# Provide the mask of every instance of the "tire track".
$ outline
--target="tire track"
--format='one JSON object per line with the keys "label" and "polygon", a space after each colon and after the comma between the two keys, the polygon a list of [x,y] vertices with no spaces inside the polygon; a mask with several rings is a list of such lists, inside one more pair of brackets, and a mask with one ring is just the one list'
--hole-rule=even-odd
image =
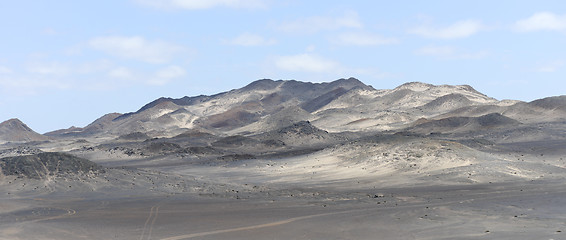
{"label": "tire track", "polygon": [[[159,207],[160,206],[152,206],[148,217],[145,222],[141,235],[139,239],[141,240],[146,239],[151,239],[152,230],[158,215]],[[145,237],[146,231],[147,229],[147,237]]]}
{"label": "tire track", "polygon": [[159,207],[158,205],[155,209],[154,216],[152,221],[150,225],[148,236],[148,240],[151,239],[151,238],[153,227],[156,221],[159,211]]}
{"label": "tire track", "polygon": [[[29,221],[31,223],[33,223],[42,221],[53,220],[68,217],[76,214],[76,210],[68,208],[52,208],[54,209],[58,209],[66,211],[66,213],[60,215],[48,217],[37,219]],[[32,210],[32,214],[36,214],[33,212]]]}
{"label": "tire track", "polygon": [[337,212],[326,213],[310,215],[298,217],[291,218],[284,220],[268,223],[249,226],[233,228],[218,230],[196,233],[176,236],[165,238],[160,239],[162,240],[179,240],[205,236],[226,233],[239,231],[252,230],[269,227],[277,226],[282,225],[301,220],[331,215],[363,211],[367,211],[369,209],[357,209],[353,210],[349,210]]}

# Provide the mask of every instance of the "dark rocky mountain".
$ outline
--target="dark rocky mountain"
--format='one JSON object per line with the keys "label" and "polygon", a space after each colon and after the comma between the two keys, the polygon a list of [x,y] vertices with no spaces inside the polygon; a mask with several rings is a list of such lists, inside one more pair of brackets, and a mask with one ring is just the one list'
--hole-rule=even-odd
{"label": "dark rocky mountain", "polygon": [[338,134],[330,133],[317,127],[313,125],[308,121],[300,121],[285,127],[276,130],[270,131],[257,135],[256,137],[265,141],[274,141],[281,142],[288,146],[315,146],[321,144],[325,144],[334,143],[346,139]]}
{"label": "dark rocky mountain", "polygon": [[19,142],[40,141],[44,141],[48,139],[47,137],[40,134],[34,131],[21,121],[15,118],[0,123],[0,142],[4,141],[7,142]]}

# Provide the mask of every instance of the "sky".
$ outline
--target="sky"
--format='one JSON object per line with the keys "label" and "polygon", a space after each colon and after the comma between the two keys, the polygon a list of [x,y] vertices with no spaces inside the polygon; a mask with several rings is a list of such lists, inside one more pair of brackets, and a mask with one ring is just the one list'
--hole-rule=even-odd
{"label": "sky", "polygon": [[377,89],[390,89],[407,82],[419,81],[434,84],[467,84],[492,98],[530,101],[545,97],[566,94],[566,5],[564,1],[478,0],[471,1],[431,0],[424,1],[242,0],[109,0],[87,1],[65,0],[37,1],[24,0],[14,1],[1,0],[0,8],[0,121],[18,118],[36,131],[42,133],[74,126],[83,127],[105,114],[133,112],[156,98],[208,95],[242,87],[253,81],[266,78],[315,82],[327,82],[342,78],[354,77]]}

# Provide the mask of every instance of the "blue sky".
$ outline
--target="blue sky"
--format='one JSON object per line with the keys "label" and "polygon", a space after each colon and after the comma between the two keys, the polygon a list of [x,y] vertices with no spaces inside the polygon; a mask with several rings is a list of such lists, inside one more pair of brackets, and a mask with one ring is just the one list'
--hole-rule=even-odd
{"label": "blue sky", "polygon": [[491,97],[529,101],[543,97],[566,94],[566,4],[562,1],[434,1],[316,1],[280,0],[191,0],[35,1],[0,1],[0,121],[18,117],[39,133],[75,126],[84,126],[106,113],[135,111],[145,104],[161,96],[178,97],[211,94],[242,87],[252,81],[264,78],[322,82],[348,77],[355,77],[377,89],[389,89],[406,82],[418,81],[436,84],[468,84]]}

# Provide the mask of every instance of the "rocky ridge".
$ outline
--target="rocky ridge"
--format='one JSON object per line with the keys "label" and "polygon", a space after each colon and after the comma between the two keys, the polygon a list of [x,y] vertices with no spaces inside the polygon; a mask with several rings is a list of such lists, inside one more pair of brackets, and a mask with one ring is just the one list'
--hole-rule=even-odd
{"label": "rocky ridge", "polygon": [[392,89],[377,90],[353,78],[348,78],[326,83],[315,83],[264,79],[253,82],[242,88],[209,96],[184,97],[179,99],[169,98],[160,98],[141,107],[138,111],[124,114],[115,113],[107,114],[82,129],[75,127],[55,131],[41,135],[34,132],[18,120],[13,119],[0,124],[0,140],[9,141],[38,141],[47,140],[47,136],[54,138],[74,138],[82,136],[94,136],[116,138],[136,133],[144,134],[150,137],[172,137],[183,133],[191,129],[199,129],[217,135],[251,135],[279,129],[301,121],[309,121],[313,126],[331,132],[402,131],[419,123],[421,119],[440,120],[437,124],[448,123],[456,117],[468,117],[475,118],[496,113],[523,123],[531,123],[551,121],[565,121],[564,96],[541,99],[529,103],[509,100],[499,101],[483,94],[468,85],[435,85],[418,82],[407,83]]}

